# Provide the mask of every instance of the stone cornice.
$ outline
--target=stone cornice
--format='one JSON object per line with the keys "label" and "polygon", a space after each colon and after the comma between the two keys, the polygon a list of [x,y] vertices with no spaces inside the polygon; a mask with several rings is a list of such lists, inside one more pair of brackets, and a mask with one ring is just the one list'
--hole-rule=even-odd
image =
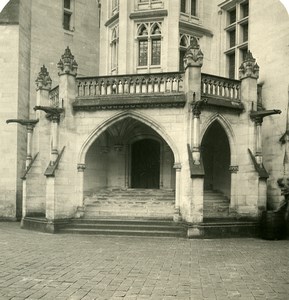
{"label": "stone cornice", "polygon": [[197,33],[199,36],[203,36],[204,35],[212,37],[213,35],[212,31],[200,25],[195,23],[191,23],[184,21],[180,20],[182,21],[179,21],[179,27],[181,31],[182,29],[189,33],[196,35]]}
{"label": "stone cornice", "polygon": [[116,14],[111,17],[111,18],[106,21],[104,25],[106,26],[106,27],[111,25],[113,22],[119,18],[119,12],[116,13]]}
{"label": "stone cornice", "polygon": [[237,111],[239,113],[243,111],[244,110],[244,106],[242,102],[232,101],[216,97],[211,97],[201,96],[203,102],[204,100],[205,104],[203,107],[204,108],[207,106],[212,106],[225,108]]}
{"label": "stone cornice", "polygon": [[168,11],[165,9],[159,9],[157,10],[146,10],[138,11],[134,12],[129,15],[129,18],[134,20],[148,18],[153,18],[164,17],[168,16]]}
{"label": "stone cornice", "polygon": [[90,97],[79,97],[73,104],[73,109],[76,111],[90,111],[105,110],[132,109],[139,108],[143,109],[154,108],[181,108],[185,106],[186,100],[185,94],[181,93],[174,93],[173,95],[167,94],[133,95],[112,95],[96,97],[88,98]]}

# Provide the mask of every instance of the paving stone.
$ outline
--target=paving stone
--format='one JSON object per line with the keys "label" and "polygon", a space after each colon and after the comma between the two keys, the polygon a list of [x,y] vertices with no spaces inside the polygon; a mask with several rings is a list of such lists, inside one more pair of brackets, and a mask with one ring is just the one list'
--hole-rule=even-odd
{"label": "paving stone", "polygon": [[0,300],[40,300],[77,300],[118,299],[139,300],[144,299],[159,300],[169,300],[236,299],[241,300],[272,299],[289,300],[289,260],[289,241],[268,241],[256,239],[191,240],[168,238],[89,236],[62,234],[51,235],[19,229],[19,223],[10,223],[0,222]]}

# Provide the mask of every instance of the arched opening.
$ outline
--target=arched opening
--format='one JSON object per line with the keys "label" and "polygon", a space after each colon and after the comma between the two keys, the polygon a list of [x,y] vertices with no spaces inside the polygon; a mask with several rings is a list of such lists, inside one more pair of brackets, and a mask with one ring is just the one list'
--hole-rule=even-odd
{"label": "arched opening", "polygon": [[151,139],[143,139],[133,143],[131,147],[131,188],[141,188],[158,189],[160,186],[160,144],[158,141]]}
{"label": "arched opening", "polygon": [[229,142],[227,135],[223,128],[218,121],[214,121],[209,127],[206,132],[203,138],[201,146],[205,173],[204,184],[204,190],[213,190],[221,192],[229,198],[230,197],[231,175],[230,170],[229,172],[231,154]]}
{"label": "arched opening", "polygon": [[[165,140],[150,126],[132,117],[126,117],[112,124],[100,133],[86,152],[85,161],[86,168],[83,176],[83,182],[84,204],[90,207],[96,206],[94,216],[96,212],[100,215],[126,216],[157,217],[163,217],[167,218],[172,216],[174,211],[175,193],[175,182],[174,153]],[[164,201],[159,201],[162,199],[167,199]]]}

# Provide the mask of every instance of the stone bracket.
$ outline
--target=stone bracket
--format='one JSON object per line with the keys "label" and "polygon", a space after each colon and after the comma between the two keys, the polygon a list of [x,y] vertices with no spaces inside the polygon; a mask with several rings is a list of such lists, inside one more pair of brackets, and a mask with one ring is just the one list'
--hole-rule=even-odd
{"label": "stone bracket", "polygon": [[57,157],[56,161],[52,164],[50,163],[47,168],[44,174],[47,177],[55,177],[55,171],[57,168],[64,151],[65,147],[66,146],[64,146],[61,151],[59,155]]}
{"label": "stone bracket", "polygon": [[261,179],[265,179],[269,178],[269,175],[265,168],[263,164],[258,164],[258,162],[257,162],[255,157],[249,148],[248,151],[252,160],[253,163],[256,171],[259,175],[260,180]]}
{"label": "stone bracket", "polygon": [[204,177],[205,174],[203,165],[202,158],[200,158],[200,163],[198,165],[194,164],[192,155],[189,144],[188,146],[187,144],[188,154],[190,170],[190,176],[191,178],[200,177]]}
{"label": "stone bracket", "polygon": [[40,152],[38,152],[31,161],[29,165],[27,167],[22,177],[20,178],[23,180],[27,179],[26,178],[26,176],[31,168],[39,153]]}

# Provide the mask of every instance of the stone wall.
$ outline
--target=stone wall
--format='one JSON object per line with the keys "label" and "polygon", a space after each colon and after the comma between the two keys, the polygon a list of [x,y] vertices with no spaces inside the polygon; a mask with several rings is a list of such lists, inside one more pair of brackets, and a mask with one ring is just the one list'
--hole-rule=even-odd
{"label": "stone wall", "polygon": [[277,185],[277,179],[283,176],[283,162],[285,150],[285,145],[282,146],[279,141],[280,137],[286,132],[286,120],[288,117],[288,105],[289,67],[289,60],[287,59],[289,55],[288,39],[289,31],[289,22],[288,13],[279,0],[272,0],[270,1],[250,1],[250,8],[250,39],[249,41],[251,50],[255,57],[260,67],[260,76],[258,82],[263,85],[262,91],[263,105],[266,109],[278,109],[282,110],[282,114],[265,118],[263,124],[263,140],[264,162],[266,168],[270,175],[268,182],[268,200],[270,208],[276,207],[281,198],[280,194],[280,190]]}
{"label": "stone wall", "polygon": [[1,105],[0,120],[0,140],[2,141],[0,149],[0,162],[2,171],[2,175],[0,181],[0,218],[16,218],[16,194],[17,178],[19,174],[17,171],[17,157],[18,149],[17,145],[18,131],[16,124],[11,125],[7,125],[5,121],[10,118],[17,118],[18,100],[18,96],[19,68],[18,70],[19,58],[18,54],[19,46],[19,25],[0,25],[0,60],[1,64],[0,73],[0,80],[1,84],[0,91],[0,101]]}

